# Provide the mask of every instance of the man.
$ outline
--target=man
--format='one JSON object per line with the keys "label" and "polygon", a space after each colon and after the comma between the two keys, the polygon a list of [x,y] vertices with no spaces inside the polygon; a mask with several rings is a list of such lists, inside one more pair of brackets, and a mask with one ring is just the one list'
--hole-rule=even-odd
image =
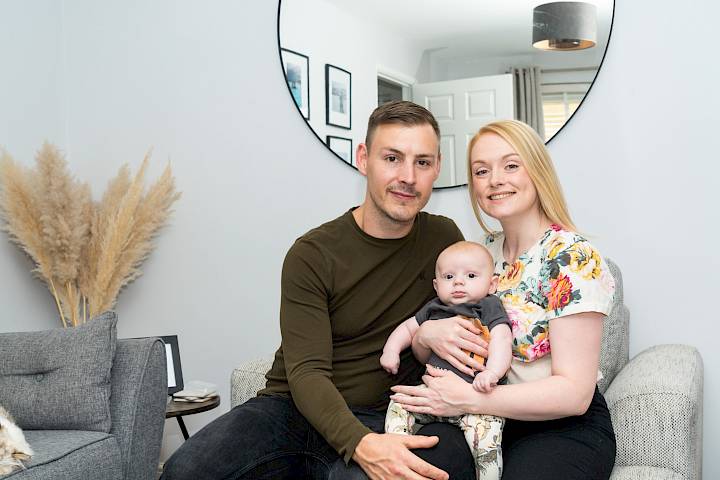
{"label": "man", "polygon": [[387,374],[378,363],[385,340],[398,324],[412,315],[434,295],[432,284],[436,257],[445,247],[464,238],[451,219],[420,212],[428,200],[440,170],[439,129],[431,112],[411,102],[392,102],[376,108],[369,120],[365,143],[358,146],[356,158],[359,171],[367,177],[366,198],[360,206],[300,237],[286,255],[282,270],[280,319],[282,340],[264,388],[255,398],[223,415],[188,440],[167,462],[163,478],[253,478],[315,478],[428,479],[475,478],[474,463],[459,428],[441,423],[424,426],[417,437],[383,434],[385,412],[391,385],[418,383],[423,370],[409,349],[403,353],[397,377]]}

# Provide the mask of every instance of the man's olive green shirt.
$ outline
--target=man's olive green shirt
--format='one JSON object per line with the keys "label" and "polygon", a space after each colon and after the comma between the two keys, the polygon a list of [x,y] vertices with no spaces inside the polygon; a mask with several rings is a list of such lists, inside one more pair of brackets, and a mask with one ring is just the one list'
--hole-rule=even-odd
{"label": "man's olive green shirt", "polygon": [[398,376],[385,373],[379,362],[384,344],[391,332],[404,320],[411,317],[435,295],[432,284],[436,258],[445,247],[464,238],[452,219],[422,212],[418,215],[409,234],[400,239],[377,239],[359,229],[350,210],[340,217],[308,232],[297,240],[286,255],[282,271],[280,321],[282,341],[267,377],[266,387],[258,395],[290,394],[299,411],[345,460],[349,462],[360,439],[371,431],[352,414],[349,407],[367,407],[379,410],[387,408],[390,387],[397,384],[418,384],[423,369],[408,349],[402,353]]}

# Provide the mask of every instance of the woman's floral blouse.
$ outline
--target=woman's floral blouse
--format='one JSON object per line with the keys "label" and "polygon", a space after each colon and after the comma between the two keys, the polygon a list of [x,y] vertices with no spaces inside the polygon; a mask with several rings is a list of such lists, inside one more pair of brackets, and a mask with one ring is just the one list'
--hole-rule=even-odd
{"label": "woman's floral blouse", "polygon": [[556,225],[552,225],[537,243],[526,251],[511,265],[505,261],[502,252],[504,237],[502,232],[487,235],[485,242],[495,261],[495,274],[499,275],[498,294],[512,323],[513,339],[513,357],[520,362],[532,362],[550,353],[549,330],[551,320],[558,317],[584,312],[599,312],[607,315],[610,311],[614,296],[615,285],[606,263],[588,241],[578,234],[564,230]]}

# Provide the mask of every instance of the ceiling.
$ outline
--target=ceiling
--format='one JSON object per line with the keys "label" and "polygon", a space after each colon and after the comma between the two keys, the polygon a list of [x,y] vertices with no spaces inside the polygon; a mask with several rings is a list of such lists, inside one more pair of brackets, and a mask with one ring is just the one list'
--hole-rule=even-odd
{"label": "ceiling", "polygon": [[[531,54],[538,52],[531,47],[532,31],[532,12],[534,7],[547,2],[534,0],[331,0],[325,0],[337,8],[375,23],[379,23],[401,34],[410,41],[417,42],[429,49],[442,49],[445,56],[474,54],[482,56]],[[613,12],[614,0],[584,0],[598,7],[598,46],[604,50]]]}

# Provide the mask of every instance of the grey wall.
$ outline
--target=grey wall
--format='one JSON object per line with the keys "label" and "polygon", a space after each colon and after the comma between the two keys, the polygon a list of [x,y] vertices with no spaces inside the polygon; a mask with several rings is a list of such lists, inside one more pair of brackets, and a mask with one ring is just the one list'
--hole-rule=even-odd
{"label": "grey wall", "polygon": [[[306,230],[337,215],[362,200],[363,179],[327,151],[309,131],[293,107],[281,73],[275,37],[276,3],[263,0],[197,2],[186,0],[92,2],[88,1],[14,0],[0,3],[0,143],[27,165],[44,137],[64,147],[74,173],[91,182],[97,197],[123,161],[137,168],[148,146],[155,145],[152,176],[156,176],[169,157],[183,195],[171,224],[159,238],[158,246],[144,266],[145,275],[124,291],[118,300],[119,334],[124,337],[178,333],[185,377],[218,383],[224,401],[219,409],[186,419],[192,433],[229,408],[229,372],[241,361],[272,352],[279,343],[278,321],[279,272],[283,256],[292,241]],[[657,343],[689,343],[699,348],[705,361],[705,477],[720,478],[720,460],[711,454],[720,439],[720,413],[712,407],[720,402],[719,361],[713,350],[716,312],[713,306],[720,260],[717,251],[720,166],[715,145],[720,94],[711,87],[720,70],[714,61],[714,22],[720,15],[720,6],[709,0],[694,3],[693,9],[669,0],[618,0],[614,30],[605,64],[582,109],[550,146],[578,225],[624,270],[627,302],[632,312],[631,354]],[[0,331],[33,330],[59,326],[49,293],[29,275],[30,264],[16,248],[0,240]],[[467,237],[478,238],[463,189],[435,192],[428,209],[455,218]],[[181,443],[176,423],[166,423],[164,457]]]}

